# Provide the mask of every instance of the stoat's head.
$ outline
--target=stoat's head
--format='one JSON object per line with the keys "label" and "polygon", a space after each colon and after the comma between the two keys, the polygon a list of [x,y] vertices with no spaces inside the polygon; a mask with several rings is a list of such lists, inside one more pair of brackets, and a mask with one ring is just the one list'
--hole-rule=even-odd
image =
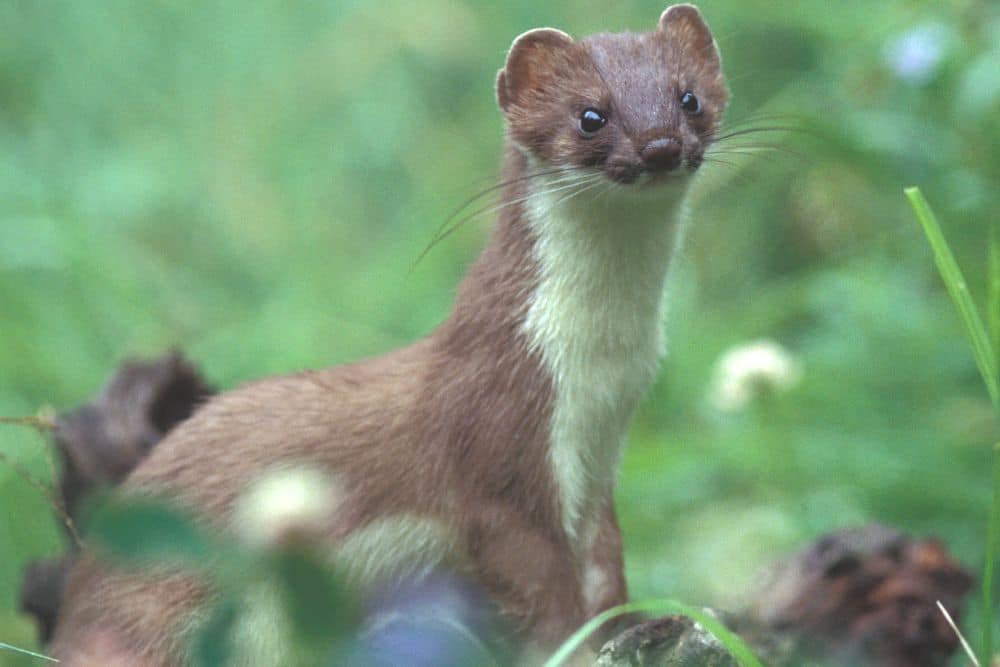
{"label": "stoat's head", "polygon": [[721,119],[728,97],[717,47],[710,31],[698,10],[693,5],[674,5],[664,10],[656,30],[646,33],[596,34],[578,42],[559,30],[544,28],[526,32],[515,40],[497,80],[497,99],[506,119],[510,138],[523,151],[545,165],[598,169],[610,180],[623,184],[688,174],[697,169]]}

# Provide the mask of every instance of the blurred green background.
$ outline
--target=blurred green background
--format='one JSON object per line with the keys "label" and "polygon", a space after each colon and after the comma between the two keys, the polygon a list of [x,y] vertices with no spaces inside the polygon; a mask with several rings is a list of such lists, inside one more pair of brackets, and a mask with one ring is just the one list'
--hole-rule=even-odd
{"label": "blurred green background", "polygon": [[[456,205],[495,181],[503,131],[493,96],[493,78],[513,37],[528,28],[552,24],[577,35],[603,30],[651,30],[665,4],[646,0],[479,3],[449,0],[285,2],[67,2],[0,0],[0,415],[32,414],[45,405],[64,410],[88,398],[122,358],[182,347],[222,388],[268,374],[346,362],[404,344],[426,333],[447,314],[458,278],[481,246],[490,220],[477,219],[439,245],[411,271],[411,265]],[[806,131],[767,137],[785,147],[705,170],[686,246],[676,262],[668,325],[670,355],[631,432],[618,495],[633,596],[675,596],[691,603],[724,605],[750,583],[757,568],[825,531],[856,522],[881,521],[920,535],[938,535],[973,569],[981,567],[995,423],[959,323],[901,190],[919,184],[941,218],[975,294],[982,302],[988,229],[1000,206],[1000,6],[987,0],[775,3],[707,0],[700,4],[720,43],[732,91],[730,122],[761,114],[788,114]],[[0,466],[0,641],[33,647],[33,627],[15,611],[17,586],[24,561],[60,550],[60,534],[43,497],[6,466]],[[803,371],[801,382],[786,392],[731,412],[719,411],[709,399],[716,360],[728,349],[763,337],[780,342]],[[0,450],[43,478],[49,475],[38,437],[28,430],[0,427]],[[0,652],[0,665],[23,663]]]}

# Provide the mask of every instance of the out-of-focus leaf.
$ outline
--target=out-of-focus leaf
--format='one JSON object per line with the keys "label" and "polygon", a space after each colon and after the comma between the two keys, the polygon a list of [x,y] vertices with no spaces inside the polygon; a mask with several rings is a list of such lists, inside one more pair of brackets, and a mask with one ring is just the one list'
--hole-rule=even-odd
{"label": "out-of-focus leaf", "polygon": [[354,602],[331,570],[312,557],[300,552],[286,552],[278,554],[269,565],[280,586],[293,628],[303,641],[314,643],[324,642],[331,645],[355,628],[358,616]]}
{"label": "out-of-focus leaf", "polygon": [[213,610],[211,615],[195,636],[191,650],[191,657],[194,667],[216,667],[227,664],[228,659],[232,651],[232,641],[233,630],[239,614],[239,608],[236,600],[231,597],[226,597],[219,601]]}
{"label": "out-of-focus leaf", "polygon": [[191,519],[180,512],[163,504],[147,500],[115,500],[103,502],[93,511],[87,524],[86,539],[97,546],[124,560],[183,560],[195,562],[209,554],[210,546],[201,532]]}

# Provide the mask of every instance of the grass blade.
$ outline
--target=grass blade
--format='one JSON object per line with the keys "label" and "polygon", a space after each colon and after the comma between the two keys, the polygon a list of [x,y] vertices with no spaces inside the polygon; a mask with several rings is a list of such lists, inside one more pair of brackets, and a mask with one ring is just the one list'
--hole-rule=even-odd
{"label": "grass blade", "polygon": [[989,302],[987,319],[988,319],[993,346],[994,356],[1000,362],[1000,229],[995,222],[991,228],[989,267]]}
{"label": "grass blade", "polygon": [[[1000,248],[995,224],[991,231],[990,249],[988,321],[990,325],[989,334],[984,326],[961,271],[930,207],[918,187],[903,190],[931,245],[939,271],[952,299],[960,313],[973,349],[977,365],[985,383],[996,413],[1000,420],[1000,380],[997,363],[1000,346]],[[993,596],[995,567],[1000,540],[1000,443],[993,451],[993,496],[988,523],[987,541],[982,586],[982,635],[981,658],[984,664],[991,664],[993,652]]]}
{"label": "grass blade", "polygon": [[595,631],[607,621],[622,615],[635,612],[645,612],[659,614],[680,614],[690,617],[705,628],[727,648],[743,667],[764,667],[760,661],[739,637],[726,628],[718,619],[703,611],[674,600],[664,599],[635,602],[611,608],[594,617],[580,628],[544,663],[543,667],[560,667],[582,643]]}
{"label": "grass blade", "polygon": [[939,610],[945,619],[947,623],[959,640],[962,648],[971,663],[976,667],[981,667],[981,664],[973,652],[967,641],[954,621],[944,605],[938,600],[936,604]]}
{"label": "grass blade", "polygon": [[1000,539],[1000,443],[994,446],[993,459],[993,497],[988,526],[986,552],[982,584],[982,648],[981,655],[984,664],[992,664],[993,646],[993,599],[995,567]]}
{"label": "grass blade", "polygon": [[60,662],[57,659],[25,649],[20,648],[6,643],[0,642],[0,650],[5,650],[52,662]]}
{"label": "grass blade", "polygon": [[[987,536],[986,557],[982,584],[983,648],[983,657],[986,662],[992,660],[993,648],[993,600],[995,568],[1000,539],[1000,442],[994,447],[993,480],[993,498]],[[995,222],[991,228],[989,263],[989,294],[988,319],[995,358],[1000,359],[1000,232]]]}
{"label": "grass blade", "polygon": [[982,376],[996,411],[1000,414],[1000,383],[997,376],[997,364],[993,345],[980,317],[965,280],[944,237],[936,218],[918,187],[910,187],[904,191],[916,216],[921,224],[932,248],[937,266],[952,299],[959,311],[968,336],[972,345],[977,365]]}

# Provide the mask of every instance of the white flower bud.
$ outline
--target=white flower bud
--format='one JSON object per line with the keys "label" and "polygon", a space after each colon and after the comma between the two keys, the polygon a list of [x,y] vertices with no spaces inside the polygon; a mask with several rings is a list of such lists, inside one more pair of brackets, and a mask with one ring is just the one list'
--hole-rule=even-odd
{"label": "white flower bud", "polygon": [[783,347],[772,340],[759,340],[731,348],[724,353],[716,363],[709,399],[713,406],[724,412],[736,412],[744,409],[756,398],[767,393],[782,393],[796,386],[801,380],[803,373],[800,363]]}
{"label": "white flower bud", "polygon": [[322,539],[331,525],[334,512],[339,504],[340,494],[331,476],[315,468],[300,467],[276,470],[259,478],[239,501],[236,509],[235,524],[238,535],[250,545],[267,548],[278,548],[298,543],[310,543]]}

